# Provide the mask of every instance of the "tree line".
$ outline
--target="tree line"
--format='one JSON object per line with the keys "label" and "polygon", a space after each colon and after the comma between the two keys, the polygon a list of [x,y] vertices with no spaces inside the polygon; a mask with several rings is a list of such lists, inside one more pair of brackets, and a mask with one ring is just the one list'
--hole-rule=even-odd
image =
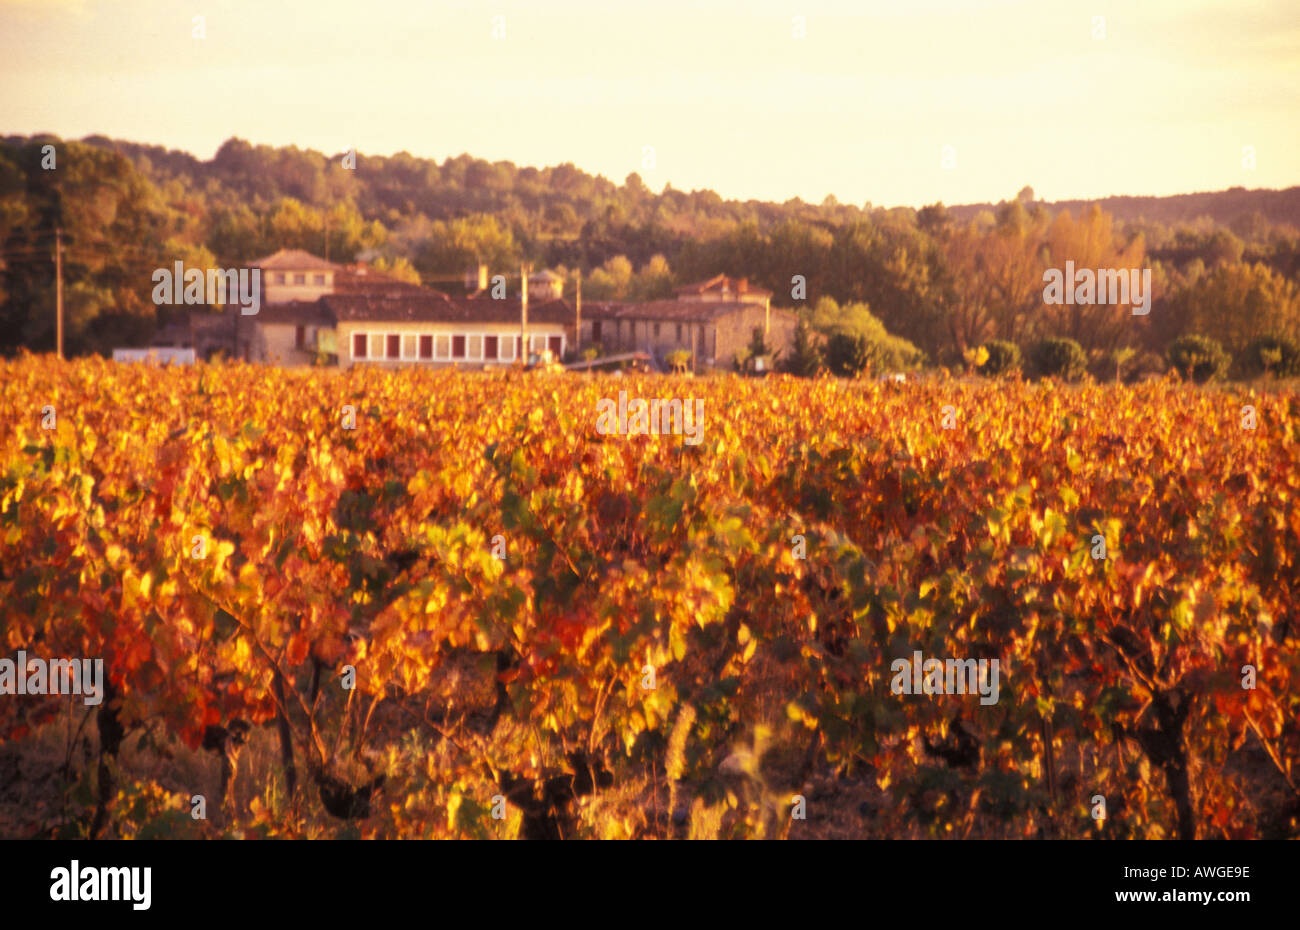
{"label": "tree line", "polygon": [[[438,162],[401,153],[390,157],[356,155],[356,170],[345,168],[342,156],[228,140],[210,161],[159,147],[95,137],[74,142],[39,136],[0,139],[0,352],[52,349],[55,230],[62,236],[66,347],[73,354],[147,341],[156,319],[148,288],[151,270],[182,259],[187,265],[233,266],[280,248],[301,248],[336,261],[366,260],[408,280],[452,290],[465,269],[481,263],[505,272],[525,262],[583,275],[585,297],[647,300],[671,295],[674,286],[722,272],[774,291],[773,304],[799,311],[806,318],[809,342],[832,354],[954,366],[994,341],[1027,349],[1049,339],[1073,340],[1090,361],[1122,355],[1166,358],[1176,340],[1194,336],[1213,340],[1229,358],[1239,358],[1262,339],[1279,340],[1285,350],[1300,337],[1300,234],[1293,222],[1296,192],[1231,191],[1185,198],[1114,200],[1118,214],[1092,204],[1050,205],[1037,200],[1029,187],[1001,204],[888,209],[827,199],[820,204],[725,200],[712,191],[650,190],[635,172],[619,185],[566,164],[540,169],[461,156]],[[1128,306],[1050,306],[1043,303],[1043,271],[1069,260],[1080,268],[1151,268],[1154,297],[1149,315],[1135,317]]]}

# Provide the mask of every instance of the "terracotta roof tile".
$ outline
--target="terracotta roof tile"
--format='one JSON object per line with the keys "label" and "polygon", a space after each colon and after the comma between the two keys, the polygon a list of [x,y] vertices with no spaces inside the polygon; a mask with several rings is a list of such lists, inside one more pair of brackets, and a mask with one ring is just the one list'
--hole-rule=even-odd
{"label": "terracotta roof tile", "polygon": [[300,301],[263,305],[257,314],[249,317],[249,320],[266,325],[276,324],[295,325],[334,326],[334,319],[318,299],[317,301]]}
{"label": "terracotta roof tile", "polygon": [[714,320],[740,310],[753,311],[757,304],[738,301],[712,301],[704,302],[673,300],[659,300],[639,303],[607,303],[591,305],[584,301],[583,312],[584,317],[595,319],[644,319],[681,322]]}
{"label": "terracotta roof tile", "polygon": [[265,270],[309,271],[340,270],[340,266],[300,249],[281,249],[272,254],[252,261],[249,265]]}
{"label": "terracotta roof tile", "polygon": [[[459,298],[430,292],[426,295],[339,294],[322,297],[320,301],[338,322],[423,322],[438,323],[449,322],[516,323],[520,321],[520,303],[518,299],[503,300]],[[530,324],[571,324],[575,318],[575,308],[566,300],[551,300],[542,302],[530,301],[528,319]]]}

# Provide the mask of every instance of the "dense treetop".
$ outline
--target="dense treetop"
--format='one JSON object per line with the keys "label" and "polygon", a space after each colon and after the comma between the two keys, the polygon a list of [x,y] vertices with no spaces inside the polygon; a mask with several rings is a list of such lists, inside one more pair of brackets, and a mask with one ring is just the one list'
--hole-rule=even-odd
{"label": "dense treetop", "polygon": [[[0,351],[53,346],[53,230],[63,229],[68,351],[98,351],[147,338],[156,316],[149,299],[151,270],[181,260],[188,264],[232,266],[280,248],[302,248],[338,261],[364,259],[447,288],[477,261],[510,273],[522,262],[584,273],[584,295],[639,300],[669,295],[673,285],[723,272],[773,290],[775,304],[809,311],[821,297],[856,306],[939,362],[951,362],[992,337],[1018,342],[1049,336],[1069,336],[1095,352],[1132,344],[1158,350],[1191,330],[1237,345],[1263,335],[1297,335],[1300,190],[1222,192],[1167,198],[1111,198],[1098,204],[1037,202],[1030,188],[1002,204],[913,209],[847,205],[724,200],[711,190],[651,192],[635,172],[618,184],[566,164],[540,169],[461,156],[438,162],[401,153],[388,157],[357,154],[355,171],[344,167],[342,156],[228,140],[210,161],[158,147],[93,136],[79,142],[40,136],[0,138]],[[1130,317],[1127,312],[1049,313],[1042,306],[1042,270],[1070,259],[1086,267],[1152,267],[1156,305],[1149,317]],[[807,281],[804,300],[792,297],[795,274]],[[56,168],[42,167],[46,144],[55,145]]]}

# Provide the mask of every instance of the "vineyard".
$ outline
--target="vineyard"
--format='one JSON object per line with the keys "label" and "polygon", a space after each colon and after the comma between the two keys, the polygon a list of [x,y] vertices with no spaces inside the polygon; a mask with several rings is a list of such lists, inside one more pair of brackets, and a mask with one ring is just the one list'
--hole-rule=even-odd
{"label": "vineyard", "polygon": [[[644,837],[1297,838],[1300,825],[1300,396],[1286,391],[1208,390],[1166,379],[1127,387],[939,378],[904,384],[865,381],[298,370],[215,364],[173,369],[25,356],[0,365],[0,657],[103,659],[103,703],[89,706],[79,695],[0,695],[0,836],[133,837]],[[623,392],[642,398],[703,398],[701,438],[598,433],[596,405]],[[891,665],[923,656],[998,661],[997,701],[974,694],[898,693]]]}

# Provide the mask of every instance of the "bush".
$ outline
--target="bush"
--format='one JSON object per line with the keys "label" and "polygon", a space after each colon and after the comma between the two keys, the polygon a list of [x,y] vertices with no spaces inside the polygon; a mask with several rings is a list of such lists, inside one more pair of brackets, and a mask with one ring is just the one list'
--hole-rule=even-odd
{"label": "bush", "polygon": [[840,332],[831,334],[826,343],[825,356],[828,367],[833,374],[845,377],[855,376],[863,372],[871,361],[865,337]]}
{"label": "bush", "polygon": [[901,338],[887,335],[877,338],[845,332],[835,332],[830,335],[825,346],[825,360],[830,371],[838,376],[851,377],[864,373],[874,374],[884,371],[909,370],[919,367],[924,360],[924,354],[909,342]]}
{"label": "bush", "polygon": [[1238,370],[1243,377],[1258,377],[1266,374],[1275,377],[1300,377],[1300,345],[1287,337],[1277,336],[1263,336],[1252,341],[1242,352],[1238,359]]}
{"label": "bush", "polygon": [[1222,379],[1227,371],[1232,358],[1224,350],[1218,341],[1206,336],[1196,335],[1185,335],[1175,340],[1170,346],[1168,355],[1171,366],[1185,376],[1199,383],[1214,379]]}
{"label": "bush", "polygon": [[988,357],[985,363],[978,369],[980,374],[989,377],[1008,374],[1020,369],[1022,364],[1022,356],[1019,347],[1014,343],[1002,340],[993,340],[983,345]]}
{"label": "bush", "polygon": [[907,340],[889,333],[882,322],[873,315],[866,304],[852,303],[841,307],[831,298],[821,298],[809,319],[812,329],[826,337],[824,359],[831,372],[841,376],[853,376],[863,373],[874,373],[884,370],[904,370],[917,368],[925,362],[924,353]]}
{"label": "bush", "polygon": [[1035,377],[1056,377],[1066,381],[1079,381],[1087,371],[1087,358],[1081,346],[1076,341],[1066,338],[1050,338],[1039,341],[1031,347],[1029,355],[1029,368]]}

